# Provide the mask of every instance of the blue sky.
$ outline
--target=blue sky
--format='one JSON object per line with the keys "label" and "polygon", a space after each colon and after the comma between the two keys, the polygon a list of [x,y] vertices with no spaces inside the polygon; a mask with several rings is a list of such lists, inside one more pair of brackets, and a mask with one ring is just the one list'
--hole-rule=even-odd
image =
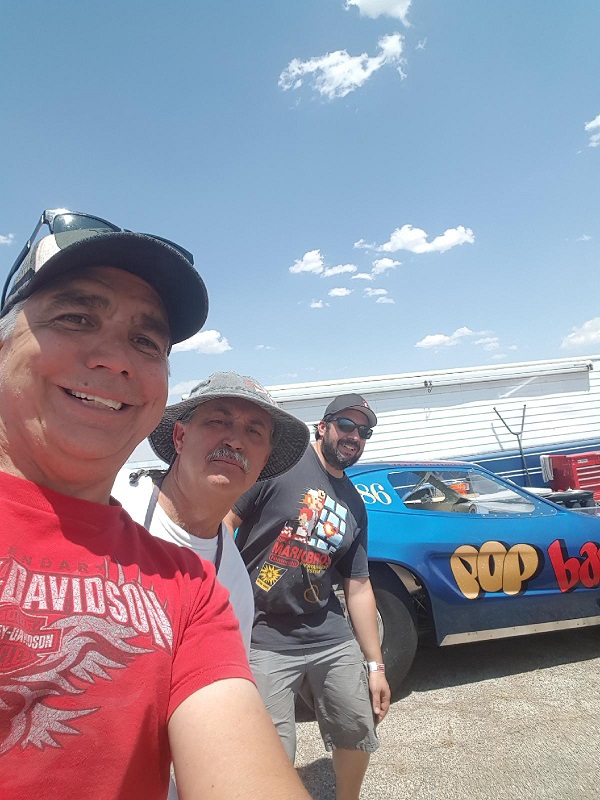
{"label": "blue sky", "polygon": [[97,4],[58,0],[51,4],[22,0],[5,5],[0,33],[2,92],[0,227],[0,275],[3,279],[43,208],[63,207],[97,214],[125,227],[165,235],[192,250],[209,291],[211,309],[205,331],[172,354],[171,402],[211,371],[231,369],[253,375],[267,385],[600,353],[599,263],[600,259],[600,4],[591,0],[452,0],[231,0],[163,3],[122,0]]}

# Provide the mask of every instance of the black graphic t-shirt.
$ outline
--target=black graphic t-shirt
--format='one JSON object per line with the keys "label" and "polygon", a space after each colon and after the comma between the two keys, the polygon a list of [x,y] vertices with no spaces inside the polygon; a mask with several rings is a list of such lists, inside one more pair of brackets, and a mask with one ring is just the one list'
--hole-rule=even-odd
{"label": "black graphic t-shirt", "polygon": [[332,585],[341,578],[368,577],[367,544],[367,516],[363,501],[347,477],[335,478],[324,469],[313,447],[309,447],[301,460],[292,470],[277,478],[257,484],[235,504],[234,511],[243,521],[239,528],[236,541],[251,578],[256,606],[252,646],[258,649],[278,650],[298,648],[327,642],[333,645],[351,638],[352,633]]}

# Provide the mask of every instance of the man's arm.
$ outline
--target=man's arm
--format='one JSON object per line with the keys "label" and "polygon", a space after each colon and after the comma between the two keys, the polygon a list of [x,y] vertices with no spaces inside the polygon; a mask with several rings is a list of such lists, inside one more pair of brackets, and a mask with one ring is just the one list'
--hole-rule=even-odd
{"label": "man's arm", "polygon": [[[376,604],[370,580],[366,578],[344,578],[344,591],[347,609],[357,641],[367,661],[375,661],[382,664],[382,658],[376,614]],[[372,697],[373,711],[380,723],[389,709],[391,694],[384,672],[377,671],[369,673],[369,687]]]}
{"label": "man's arm", "polygon": [[225,679],[211,684],[195,692],[180,704],[172,714],[169,723],[169,738],[180,800],[262,800],[266,797],[283,798],[291,800],[310,800],[285,752],[274,727],[255,687],[248,681],[241,679]]}

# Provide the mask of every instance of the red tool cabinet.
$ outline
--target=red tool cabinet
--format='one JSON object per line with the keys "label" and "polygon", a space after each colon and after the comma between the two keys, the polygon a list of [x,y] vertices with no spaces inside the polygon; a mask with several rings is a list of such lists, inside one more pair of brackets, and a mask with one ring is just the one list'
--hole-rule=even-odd
{"label": "red tool cabinet", "polygon": [[553,491],[563,491],[569,489],[580,489],[593,491],[595,500],[600,499],[600,451],[575,454],[560,454],[546,456],[550,462],[553,476],[550,482]]}

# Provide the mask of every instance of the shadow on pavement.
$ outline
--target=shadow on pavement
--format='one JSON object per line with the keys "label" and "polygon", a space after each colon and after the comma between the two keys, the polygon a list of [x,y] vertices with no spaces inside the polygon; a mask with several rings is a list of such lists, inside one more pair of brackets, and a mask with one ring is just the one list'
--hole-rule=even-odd
{"label": "shadow on pavement", "polygon": [[555,666],[597,658],[600,654],[600,627],[582,629],[523,636],[469,644],[440,647],[429,645],[419,647],[414,663],[403,687],[394,701],[407,697],[412,693],[457,686],[525,672],[530,672]]}
{"label": "shadow on pavement", "polygon": [[335,800],[335,779],[333,771],[331,758],[323,757],[305,766],[297,768],[297,772],[307,790],[312,798],[318,798],[318,800]]}

